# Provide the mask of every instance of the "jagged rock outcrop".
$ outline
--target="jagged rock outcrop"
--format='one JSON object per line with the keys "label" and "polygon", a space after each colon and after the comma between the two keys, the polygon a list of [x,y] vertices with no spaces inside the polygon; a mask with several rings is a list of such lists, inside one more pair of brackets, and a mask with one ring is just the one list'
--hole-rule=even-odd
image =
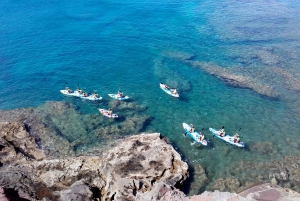
{"label": "jagged rock outcrop", "polygon": [[11,123],[7,122],[0,122],[0,166],[9,163],[27,158],[28,159],[40,160],[46,157],[42,150],[38,149],[37,148],[35,140],[36,139],[30,136],[26,129],[25,125],[21,122],[15,122]]}
{"label": "jagged rock outcrop", "polygon": [[[7,189],[14,189],[22,199],[35,199],[40,200],[46,197],[51,200],[89,200],[93,199],[110,200],[155,200],[159,199],[159,193],[164,186],[174,186],[185,180],[188,175],[188,165],[181,160],[181,156],[173,149],[173,147],[161,138],[159,133],[134,135],[118,141],[113,148],[105,152],[100,156],[84,156],[55,159],[47,159],[38,148],[32,146],[32,141],[22,122],[17,122],[13,123],[2,123],[1,137],[2,147],[0,151],[0,155],[6,155],[7,151],[13,144],[15,149],[23,149],[19,153],[7,155],[7,157],[1,157],[0,180],[0,185]],[[24,136],[28,137],[27,142]]]}
{"label": "jagged rock outcrop", "polygon": [[178,153],[174,151],[173,147],[159,138],[159,133],[154,134],[142,134],[137,136],[133,136],[125,139],[116,147],[110,150],[105,156],[103,170],[104,175],[107,175],[106,180],[113,182],[109,185],[105,186],[104,192],[108,192],[104,196],[105,199],[114,196],[115,199],[120,200],[127,198],[141,200],[157,200],[156,196],[161,187],[165,185],[172,186],[184,181],[186,179],[188,167],[185,162],[181,161],[181,157]]}

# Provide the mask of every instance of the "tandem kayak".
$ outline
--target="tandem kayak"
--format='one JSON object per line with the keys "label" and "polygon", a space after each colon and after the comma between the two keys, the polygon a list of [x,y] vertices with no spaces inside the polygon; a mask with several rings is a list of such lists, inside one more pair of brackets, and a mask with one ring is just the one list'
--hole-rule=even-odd
{"label": "tandem kayak", "polygon": [[93,94],[90,95],[85,97],[84,95],[83,97],[83,93],[79,93],[77,90],[72,92],[73,93],[69,93],[68,90],[61,90],[59,91],[65,95],[72,96],[73,96],[88,100],[93,100],[93,101],[97,100],[101,100],[103,98],[99,96],[100,97],[97,97]]}
{"label": "tandem kayak", "polygon": [[113,113],[113,114],[110,115],[109,112],[109,110],[98,108],[99,112],[103,115],[109,118],[118,118],[118,115]]}
{"label": "tandem kayak", "polygon": [[183,122],[183,127],[187,134],[195,141],[205,146],[207,146],[207,142],[206,140],[200,141],[200,133],[196,131],[192,133],[190,131],[191,128],[188,124],[184,123]]}
{"label": "tandem kayak", "polygon": [[174,97],[179,97],[179,96],[178,92],[174,93],[173,90],[175,90],[168,87],[168,86],[162,83],[160,83],[160,88],[168,94]]}
{"label": "tandem kayak", "polygon": [[227,135],[227,134],[223,137],[222,138],[219,134],[219,131],[212,128],[209,128],[209,129],[214,136],[226,142],[235,146],[241,147],[245,147],[245,144],[243,142],[235,143],[234,141],[234,137],[232,136]]}
{"label": "tandem kayak", "polygon": [[118,95],[120,94],[107,94],[112,98],[118,100],[125,100],[129,98],[128,96],[123,96],[122,98]]}

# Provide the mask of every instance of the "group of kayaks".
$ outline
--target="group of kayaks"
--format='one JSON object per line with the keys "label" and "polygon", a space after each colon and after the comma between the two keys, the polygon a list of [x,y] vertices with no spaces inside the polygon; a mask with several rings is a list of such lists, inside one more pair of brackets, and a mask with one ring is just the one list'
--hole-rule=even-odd
{"label": "group of kayaks", "polygon": [[[73,90],[68,87],[65,88],[67,89],[61,90],[60,91],[61,93],[68,96],[72,96],[80,98],[87,100],[95,101],[102,100],[102,97],[95,93],[90,94],[86,92],[84,92],[79,88],[78,88],[75,90]],[[175,88],[170,88],[169,86],[162,83],[160,83],[160,88],[168,94],[173,96],[175,97],[179,97],[179,94]],[[109,118],[118,118],[118,115],[114,113],[113,114],[111,109],[107,110],[102,108],[98,108],[99,112],[103,115]],[[125,100],[129,99],[129,96],[126,96],[119,90],[117,94],[107,94],[112,98],[118,100]]]}
{"label": "group of kayaks", "polygon": [[[236,136],[231,136],[224,133],[224,135],[221,135],[220,131],[216,130],[213,128],[209,128],[209,129],[213,135],[227,143],[231,144],[238,147],[243,147],[246,145],[238,140],[237,140]],[[191,126],[185,123],[183,123],[183,127],[186,132],[194,141],[203,145],[206,146],[208,145],[207,141],[204,138],[204,136],[202,132],[199,133],[199,132],[195,130],[193,132]],[[175,88],[171,88],[167,85],[166,84],[160,83],[160,88],[168,94],[175,97],[179,97],[179,94]]]}
{"label": "group of kayaks", "polygon": [[[221,135],[222,130],[217,130],[213,128],[209,128],[209,130],[212,134],[214,136],[220,139],[221,140],[225,141],[225,142],[238,147],[245,147],[245,145],[244,143],[237,140],[238,134],[235,134],[235,136],[231,136],[225,133],[225,131],[224,130],[224,135]],[[197,131],[196,130],[192,131],[192,127],[189,125],[185,123],[183,123],[183,127],[185,131],[194,141],[203,145],[206,146],[208,145],[207,141],[204,138],[204,136],[201,131],[200,133]],[[222,129],[224,128],[223,126]]]}
{"label": "group of kayaks", "polygon": [[[100,100],[103,98],[96,93],[90,94],[86,92],[83,92],[79,87],[76,91],[75,89],[74,91],[67,87],[66,88],[65,90],[60,90],[61,93],[65,95],[77,97],[87,100],[95,101]],[[102,108],[98,108],[99,112],[103,115],[109,118],[118,118],[118,115],[112,112],[111,108],[107,110]],[[129,96],[124,96],[122,92],[120,91],[119,90],[117,94],[107,94],[112,98],[118,100],[124,100],[129,99]]]}
{"label": "group of kayaks", "polygon": [[[85,92],[81,92],[83,91],[80,89],[75,90],[77,91],[73,91],[69,88],[67,86],[65,90],[61,90],[59,91],[65,95],[77,97],[88,100],[94,101],[98,100],[102,100],[102,96],[101,98],[97,93],[89,94]],[[209,145],[208,144],[204,137],[203,133],[195,130],[189,125],[187,123],[183,123],[183,127],[186,133],[187,134],[196,142],[201,144],[205,146]],[[246,145],[242,142],[236,141],[236,137],[237,133],[235,136],[231,136],[227,134],[221,135],[221,130],[217,130],[213,128],[209,128],[209,129],[213,135],[214,136],[228,143],[238,147],[243,147]],[[179,94],[176,88],[172,88],[167,85],[163,83],[160,83],[160,88],[168,94],[174,97],[178,98]],[[99,112],[103,115],[109,118],[118,118],[117,114],[113,113],[111,109],[107,110],[102,108],[98,108]],[[107,94],[112,98],[118,100],[125,100],[129,99],[129,96],[124,96],[122,92],[119,90],[117,94]],[[224,128],[223,126],[222,129]]]}
{"label": "group of kayaks", "polygon": [[[235,136],[231,136],[227,134],[221,135],[220,131],[217,130],[213,128],[209,128],[209,129],[213,135],[214,136],[228,143],[238,147],[243,147],[246,145],[235,138],[237,137]],[[193,132],[191,126],[185,123],[183,123],[183,127],[186,132],[194,141],[203,145],[206,146],[208,145],[207,141],[204,138],[204,136],[202,132],[199,133],[199,132],[195,130]],[[179,94],[175,88],[171,88],[167,85],[166,84],[160,83],[160,88],[168,94],[175,97],[179,97]]]}

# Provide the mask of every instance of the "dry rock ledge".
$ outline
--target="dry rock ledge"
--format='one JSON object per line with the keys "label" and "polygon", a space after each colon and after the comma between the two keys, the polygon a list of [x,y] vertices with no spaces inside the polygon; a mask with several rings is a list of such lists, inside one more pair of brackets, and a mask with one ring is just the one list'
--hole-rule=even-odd
{"label": "dry rock ledge", "polygon": [[239,195],[234,193],[221,192],[217,191],[213,192],[204,192],[203,194],[191,197],[187,197],[184,193],[175,188],[181,185],[184,180],[188,177],[188,165],[181,158],[180,154],[175,151],[172,146],[162,139],[159,133],[143,134],[128,137],[119,141],[115,147],[102,153],[100,156],[88,156],[70,157],[62,159],[51,159],[46,157],[41,150],[36,147],[35,140],[27,131],[23,122],[2,122],[0,125],[0,200],[59,200],[63,201],[70,200],[78,201],[89,200],[135,200],[139,201],[162,200],[268,200],[299,200],[300,197],[298,193],[275,186],[268,185],[257,187],[244,192]]}

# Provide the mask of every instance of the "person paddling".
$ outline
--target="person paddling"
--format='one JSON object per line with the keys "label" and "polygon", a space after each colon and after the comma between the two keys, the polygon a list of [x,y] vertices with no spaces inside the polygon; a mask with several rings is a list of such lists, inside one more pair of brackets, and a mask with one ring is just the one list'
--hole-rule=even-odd
{"label": "person paddling", "polygon": [[225,134],[224,125],[219,131],[219,135],[222,137],[224,137],[226,133]]}
{"label": "person paddling", "polygon": [[195,130],[195,129],[193,124],[190,124],[190,128],[191,126],[190,131],[192,134]]}
{"label": "person paddling", "polygon": [[94,98],[99,98],[99,96],[95,91],[94,94]]}
{"label": "person paddling", "polygon": [[118,91],[118,95],[121,99],[123,96],[123,92],[122,91]]}
{"label": "person paddling", "polygon": [[111,116],[113,112],[111,107],[110,109],[109,107],[109,111],[108,109],[107,114]]}
{"label": "person paddling", "polygon": [[179,93],[177,91],[176,88],[172,88],[171,92],[176,95],[177,94]]}
{"label": "person paddling", "polygon": [[78,87],[77,91],[80,95],[82,92],[83,91],[79,88]]}
{"label": "person paddling", "polygon": [[240,143],[240,138],[238,133],[237,132],[234,136],[234,143]]}
{"label": "person paddling", "polygon": [[203,142],[205,137],[203,133],[204,132],[200,132],[200,138],[199,138],[201,142]]}
{"label": "person paddling", "polygon": [[72,93],[72,88],[71,90],[68,86],[67,88],[67,92],[70,93]]}

